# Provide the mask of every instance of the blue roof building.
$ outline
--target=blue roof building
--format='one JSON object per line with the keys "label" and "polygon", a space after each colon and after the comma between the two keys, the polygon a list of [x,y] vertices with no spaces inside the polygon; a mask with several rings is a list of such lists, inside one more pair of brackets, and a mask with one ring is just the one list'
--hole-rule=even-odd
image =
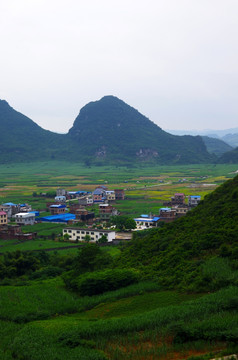
{"label": "blue roof building", "polygon": [[158,222],[160,219],[160,217],[145,215],[144,214],[140,216],[142,217],[136,218],[134,219],[136,223],[137,229],[138,230],[142,230],[154,227],[157,227]]}
{"label": "blue roof building", "polygon": [[67,213],[66,214],[62,214],[47,216],[35,219],[37,220],[36,221],[41,222],[45,222],[62,223],[68,223],[68,221],[73,220],[76,218],[75,214]]}
{"label": "blue roof building", "polygon": [[201,196],[197,195],[190,195],[188,198],[188,204],[190,207],[194,207],[198,205],[201,200]]}

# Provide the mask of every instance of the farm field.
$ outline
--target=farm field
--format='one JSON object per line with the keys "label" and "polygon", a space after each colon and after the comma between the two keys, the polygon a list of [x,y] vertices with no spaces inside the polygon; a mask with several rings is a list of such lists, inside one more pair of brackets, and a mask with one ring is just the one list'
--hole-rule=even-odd
{"label": "farm field", "polygon": [[184,192],[186,195],[191,194],[198,194],[203,196],[211,191],[218,185],[228,179],[233,177],[238,165],[211,165],[163,166],[118,167],[83,167],[82,164],[76,164],[52,162],[48,163],[36,163],[8,165],[0,165],[0,202],[30,203],[35,210],[45,210],[45,203],[51,199],[38,196],[32,196],[33,193],[37,194],[44,193],[55,190],[59,187],[64,188],[70,191],[77,190],[82,190],[93,191],[97,185],[106,185],[109,189],[120,188],[124,188],[128,201],[118,204],[118,209],[128,214],[130,213],[130,207],[135,213],[138,209],[138,214],[142,211],[147,210],[147,204],[155,208],[154,202],[158,202],[159,206],[176,192]]}

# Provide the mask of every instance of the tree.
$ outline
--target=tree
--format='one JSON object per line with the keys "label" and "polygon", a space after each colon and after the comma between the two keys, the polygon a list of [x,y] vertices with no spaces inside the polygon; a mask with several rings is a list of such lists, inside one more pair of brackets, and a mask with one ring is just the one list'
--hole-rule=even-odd
{"label": "tree", "polygon": [[65,233],[63,237],[65,241],[68,241],[70,237],[68,233]]}
{"label": "tree", "polygon": [[103,235],[99,238],[98,243],[103,243],[108,242],[108,239],[106,235]]}
{"label": "tree", "polygon": [[54,198],[56,195],[56,191],[52,191],[54,190],[46,192],[46,196],[50,198]]}
{"label": "tree", "polygon": [[111,255],[101,249],[97,244],[93,243],[89,243],[84,246],[85,247],[79,248],[79,252],[75,260],[74,265],[74,270],[76,270],[76,273],[83,273],[88,271],[92,271],[104,268],[106,266],[111,263],[112,260]]}
{"label": "tree", "polygon": [[126,229],[130,230],[136,228],[136,224],[134,220],[134,219],[131,218],[126,216],[114,216],[112,217],[111,218],[111,223],[115,225],[120,230]]}
{"label": "tree", "polygon": [[86,234],[84,240],[88,243],[89,243],[91,239],[90,235],[87,234],[87,236]]}
{"label": "tree", "polygon": [[136,227],[136,223],[134,219],[128,218],[125,222],[125,228],[129,230],[135,229]]}

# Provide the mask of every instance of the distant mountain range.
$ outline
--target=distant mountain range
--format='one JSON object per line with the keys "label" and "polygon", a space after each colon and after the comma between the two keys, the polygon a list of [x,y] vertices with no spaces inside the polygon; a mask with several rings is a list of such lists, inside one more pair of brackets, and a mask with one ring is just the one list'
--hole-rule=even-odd
{"label": "distant mountain range", "polygon": [[221,139],[232,147],[237,147],[238,145],[238,128],[229,128],[231,129],[217,130],[209,130],[211,129],[203,130],[166,130],[170,133],[176,135],[191,135],[196,136],[194,135],[206,136],[212,138],[214,138]]}
{"label": "distant mountain range", "polygon": [[57,160],[82,161],[88,164],[116,163],[149,162],[164,164],[179,164],[206,163],[217,160],[215,154],[219,155],[230,149],[219,140],[215,145],[208,139],[204,139],[200,136],[178,136],[167,133],[139,112],[121,100],[113,96],[105,96],[100,101],[91,102],[83,107],[76,118],[72,127],[67,134],[59,134],[43,129],[27,117],[10,107],[6,101],[0,99],[0,162],[23,162],[49,160],[53,159]]}

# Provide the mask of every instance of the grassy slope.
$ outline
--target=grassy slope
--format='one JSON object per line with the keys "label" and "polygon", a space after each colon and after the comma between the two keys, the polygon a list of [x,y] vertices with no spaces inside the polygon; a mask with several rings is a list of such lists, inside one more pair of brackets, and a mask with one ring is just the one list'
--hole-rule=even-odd
{"label": "grassy slope", "polygon": [[[180,284],[184,281],[188,284],[193,282],[201,272],[203,264],[206,260],[217,255],[225,257],[231,261],[230,266],[234,268],[234,260],[237,259],[238,251],[238,175],[232,180],[228,181],[219,187],[213,192],[206,196],[199,206],[187,214],[187,216],[180,219],[171,224],[166,225],[160,229],[155,229],[148,232],[138,234],[135,240],[125,248],[121,257],[121,261],[124,267],[125,264],[141,268],[149,274],[153,274],[159,278],[162,283],[173,286]],[[221,270],[226,264],[226,260],[221,260],[217,266],[221,266]]]}
{"label": "grassy slope", "polygon": [[[234,311],[238,294],[236,288],[232,288],[189,301],[189,296],[176,294],[175,292],[154,292],[141,295],[130,297],[130,291],[127,292],[127,302],[134,302],[133,307],[125,307],[122,300],[114,302],[113,291],[108,297],[109,305],[102,305],[88,312],[84,315],[79,313],[69,315],[68,312],[75,312],[83,303],[83,299],[73,297],[60,288],[60,283],[49,281],[43,284],[29,286],[24,295],[24,289],[8,287],[1,289],[7,294],[7,298],[2,304],[1,314],[8,312],[8,319],[20,322],[24,321],[31,321],[26,324],[15,325],[11,322],[7,324],[14,332],[5,334],[4,344],[0,347],[2,351],[6,350],[13,353],[15,359],[29,359],[33,360],[44,359],[52,360],[59,359],[105,359],[103,352],[107,359],[134,359],[138,360],[147,359],[159,359],[172,358],[175,353],[180,354],[180,358],[186,358],[194,352],[206,352],[213,349],[225,349],[231,338],[236,336],[237,316]],[[15,307],[16,301],[21,301],[22,306]],[[82,309],[88,306],[87,298]],[[4,326],[5,322],[1,319],[0,326]],[[95,314],[101,318],[96,320]],[[151,299],[151,306],[147,306]],[[59,313],[66,314],[59,317]],[[33,299],[35,304],[30,304]],[[52,307],[55,301],[55,309]],[[34,318],[39,320],[32,322]],[[55,316],[49,318],[50,314]]]}

